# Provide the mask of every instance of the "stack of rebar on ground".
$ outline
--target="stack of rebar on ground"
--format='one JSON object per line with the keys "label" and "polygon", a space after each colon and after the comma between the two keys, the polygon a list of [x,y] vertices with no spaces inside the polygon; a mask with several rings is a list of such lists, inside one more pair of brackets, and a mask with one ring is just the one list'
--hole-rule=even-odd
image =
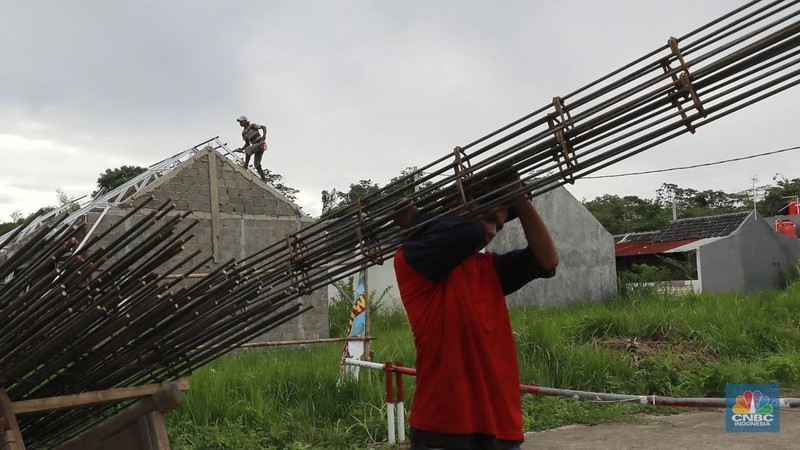
{"label": "stack of rebar on ground", "polygon": [[[0,384],[12,400],[39,398],[177,379],[228,351],[230,347],[214,346],[215,342],[240,343],[280,325],[308,309],[295,302],[267,299],[268,292],[262,280],[247,275],[253,268],[231,261],[199,280],[175,275],[175,271],[200,253],[181,254],[183,244],[194,237],[190,232],[197,221],[187,219],[188,213],[174,213],[174,206],[168,203],[155,207],[130,227],[122,237],[108,242],[107,235],[149,204],[144,201],[105,232],[93,237],[90,243],[74,254],[87,224],[44,226],[0,266],[0,280],[7,279],[0,291],[0,313],[4,319],[0,336]],[[118,409],[95,409],[22,416],[18,420],[28,448],[64,438]],[[243,314],[252,304],[259,304],[255,313]],[[208,262],[210,257],[198,263],[197,268]]]}
{"label": "stack of rebar on ground", "polygon": [[[401,229],[392,222],[407,197],[432,216],[450,213],[478,216],[499,205],[506,205],[524,195],[534,197],[601,169],[796,85],[800,80],[800,27],[798,2],[751,3],[660,48],[494,132],[449,153],[380,191],[326,215],[320,221],[241,261],[230,261],[202,278],[170,277],[196,255],[181,255],[182,243],[191,238],[192,219],[173,211],[171,205],[148,206],[149,214],[115,242],[100,245],[100,235],[74,253],[85,224],[49,225],[25,241],[0,268],[0,384],[14,401],[176,379],[306,310],[297,300],[304,294],[355,273],[363,267],[379,263],[394,252],[401,238]],[[98,409],[90,411],[71,411],[20,418],[29,448],[68,435],[110,412]],[[498,182],[499,167],[516,171],[524,185]],[[140,204],[117,224],[133,216]]]}

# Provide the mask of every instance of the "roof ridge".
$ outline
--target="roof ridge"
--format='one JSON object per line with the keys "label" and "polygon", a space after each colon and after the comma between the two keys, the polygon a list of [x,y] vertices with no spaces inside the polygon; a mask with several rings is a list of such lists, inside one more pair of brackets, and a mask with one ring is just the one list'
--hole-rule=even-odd
{"label": "roof ridge", "polygon": [[669,223],[684,221],[700,220],[705,219],[709,219],[721,217],[726,217],[739,215],[746,216],[748,215],[753,211],[748,209],[749,210],[717,214],[713,215],[703,216],[689,217],[671,220]]}

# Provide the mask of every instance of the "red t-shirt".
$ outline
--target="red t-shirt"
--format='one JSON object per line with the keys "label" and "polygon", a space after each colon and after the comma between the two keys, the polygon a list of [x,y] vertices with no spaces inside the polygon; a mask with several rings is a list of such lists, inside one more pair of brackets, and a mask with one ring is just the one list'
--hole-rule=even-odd
{"label": "red t-shirt", "polygon": [[397,251],[394,262],[400,292],[414,335],[417,352],[417,383],[409,421],[411,426],[417,429],[441,433],[462,434],[485,433],[503,440],[523,440],[518,366],[512,332],[503,290],[492,253],[474,253],[463,260],[440,280],[431,281],[416,271],[407,261],[402,246]]}

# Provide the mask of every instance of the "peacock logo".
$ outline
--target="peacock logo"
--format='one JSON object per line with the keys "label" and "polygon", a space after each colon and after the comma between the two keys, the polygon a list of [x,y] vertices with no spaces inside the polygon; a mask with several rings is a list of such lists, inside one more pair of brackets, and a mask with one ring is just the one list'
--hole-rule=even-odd
{"label": "peacock logo", "polygon": [[742,415],[759,414],[765,415],[773,413],[773,407],[770,403],[770,398],[762,393],[760,390],[750,391],[752,390],[745,390],[742,395],[737,396],[736,403],[732,408],[733,413]]}
{"label": "peacock logo", "polygon": [[780,432],[780,386],[776,384],[726,384],[726,432],[746,433]]}

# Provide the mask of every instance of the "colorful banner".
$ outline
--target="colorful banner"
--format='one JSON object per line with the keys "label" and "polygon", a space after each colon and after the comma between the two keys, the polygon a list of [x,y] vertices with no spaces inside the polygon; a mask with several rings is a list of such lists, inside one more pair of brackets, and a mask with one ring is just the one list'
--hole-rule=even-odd
{"label": "colorful banner", "polygon": [[[350,319],[347,330],[346,336],[351,337],[364,337],[366,333],[366,271],[364,269],[358,274],[357,281],[354,286],[354,301],[352,306]],[[357,379],[359,367],[355,366],[346,366],[343,361],[347,358],[361,359],[364,353],[365,341],[361,340],[345,341],[340,362],[339,370],[340,378],[343,373],[348,373]]]}

